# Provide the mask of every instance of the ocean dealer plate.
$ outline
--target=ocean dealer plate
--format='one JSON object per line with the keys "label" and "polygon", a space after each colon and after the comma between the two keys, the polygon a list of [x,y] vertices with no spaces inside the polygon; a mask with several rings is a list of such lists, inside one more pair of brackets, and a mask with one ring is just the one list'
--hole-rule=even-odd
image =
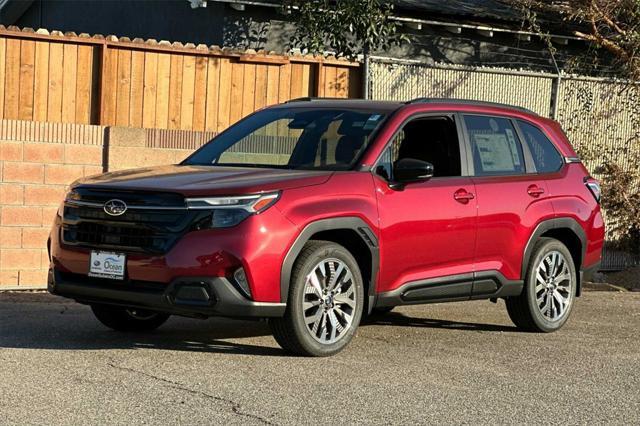
{"label": "ocean dealer plate", "polygon": [[112,279],[115,280],[124,280],[126,263],[126,255],[119,253],[100,251],[91,251],[90,262],[90,266],[88,275],[92,277]]}

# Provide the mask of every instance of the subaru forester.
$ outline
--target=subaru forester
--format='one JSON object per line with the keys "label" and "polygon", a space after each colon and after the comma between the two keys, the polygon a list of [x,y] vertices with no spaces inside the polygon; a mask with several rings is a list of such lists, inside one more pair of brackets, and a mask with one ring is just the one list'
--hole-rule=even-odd
{"label": "subaru forester", "polygon": [[438,302],[504,299],[510,319],[522,330],[551,333],[565,324],[588,276],[599,267],[605,227],[599,206],[600,188],[578,158],[558,123],[521,108],[485,102],[444,99],[417,99],[406,103],[304,98],[259,110],[222,132],[180,164],[113,172],[85,178],[72,184],[58,212],[48,245],[50,254],[49,292],[90,305],[97,319],[110,328],[123,331],[145,331],[157,328],[171,315],[205,318],[216,316],[267,319],[278,343],[286,350],[300,355],[325,356],[337,353],[350,342],[364,315],[383,314],[397,306]]}

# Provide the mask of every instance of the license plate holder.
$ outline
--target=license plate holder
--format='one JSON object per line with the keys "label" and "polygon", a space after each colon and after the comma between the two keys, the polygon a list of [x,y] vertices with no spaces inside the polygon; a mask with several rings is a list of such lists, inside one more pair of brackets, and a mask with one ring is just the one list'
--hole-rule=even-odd
{"label": "license plate holder", "polygon": [[126,255],[122,253],[92,250],[90,255],[88,276],[92,277],[116,280],[124,280],[126,267]]}

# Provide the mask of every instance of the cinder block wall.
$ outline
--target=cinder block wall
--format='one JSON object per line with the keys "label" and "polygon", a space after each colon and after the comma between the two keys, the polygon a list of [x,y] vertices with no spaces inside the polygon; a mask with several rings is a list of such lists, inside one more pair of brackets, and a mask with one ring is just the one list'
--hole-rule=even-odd
{"label": "cinder block wall", "polygon": [[212,132],[167,131],[148,129],[9,120],[0,120],[0,289],[17,288],[45,288],[48,260],[46,246],[51,224],[68,185],[78,178],[108,171],[175,163],[180,161],[196,148],[214,136]]}

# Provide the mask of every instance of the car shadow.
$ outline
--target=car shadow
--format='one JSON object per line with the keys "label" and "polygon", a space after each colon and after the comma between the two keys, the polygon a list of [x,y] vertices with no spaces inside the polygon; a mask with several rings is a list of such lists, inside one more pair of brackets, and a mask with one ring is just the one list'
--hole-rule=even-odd
{"label": "car shadow", "polygon": [[[136,332],[126,333],[113,331],[100,324],[94,317],[88,307],[69,303],[53,303],[49,296],[38,296],[27,298],[23,296],[16,299],[0,298],[0,348],[68,350],[157,349],[162,350],[266,356],[287,356],[286,352],[278,347],[271,339],[271,332],[267,322],[219,318],[201,320],[173,317],[165,324],[153,332]],[[491,324],[461,322],[408,316],[400,312],[391,312],[386,314],[369,316],[360,323],[362,327],[378,326],[411,327],[473,331],[500,332],[518,332],[517,327]],[[257,344],[253,344],[256,338],[268,337]]]}
{"label": "car shadow", "polygon": [[391,312],[384,314],[373,314],[362,321],[361,326],[386,326],[411,327],[458,330],[467,331],[507,332],[521,332],[517,327],[492,324],[475,323],[444,320],[440,319],[422,318],[411,317],[399,312]]}
{"label": "car shadow", "polygon": [[175,317],[156,330],[149,332],[119,332],[108,329],[97,321],[86,307],[74,307],[67,310],[64,306],[58,310],[47,309],[40,311],[30,310],[6,314],[0,310],[0,348],[61,350],[157,349],[162,350],[272,356],[287,356],[286,352],[276,346],[267,346],[270,342],[264,345],[235,341],[270,336],[271,332],[265,321],[247,321],[218,318],[199,320]]}

